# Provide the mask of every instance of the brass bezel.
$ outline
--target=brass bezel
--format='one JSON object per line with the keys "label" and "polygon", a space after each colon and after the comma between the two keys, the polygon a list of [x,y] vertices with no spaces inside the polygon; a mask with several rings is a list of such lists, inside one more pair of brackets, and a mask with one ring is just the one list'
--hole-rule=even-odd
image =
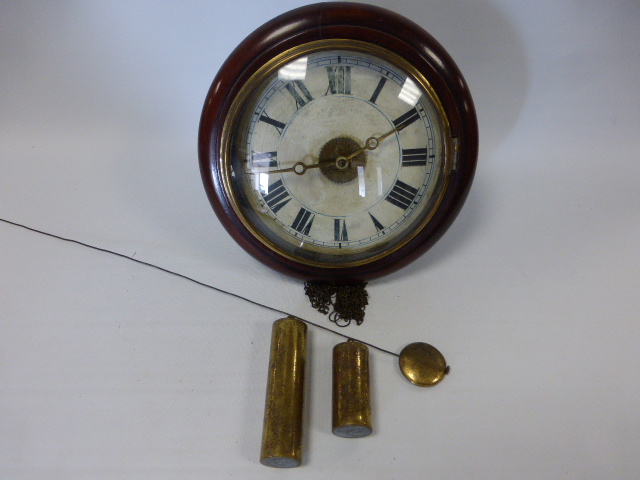
{"label": "brass bezel", "polygon": [[[219,155],[218,159],[224,191],[234,212],[243,225],[260,243],[273,252],[288,259],[308,266],[335,269],[356,267],[374,262],[395,252],[411,242],[428,224],[438,210],[447,191],[452,170],[454,165],[453,152],[453,140],[451,133],[449,120],[439,98],[431,84],[421,72],[399,55],[383,47],[358,40],[346,39],[328,39],[314,41],[299,45],[279,54],[260,68],[249,78],[233,101],[223,125]],[[416,227],[412,233],[391,248],[375,255],[361,260],[336,264],[312,261],[303,257],[292,255],[268,239],[247,219],[238,203],[231,180],[231,152],[233,133],[237,126],[243,107],[258,85],[266,78],[285,64],[299,57],[324,50],[349,50],[377,56],[400,68],[413,77],[430,97],[437,110],[443,129],[444,169],[442,183],[437,200],[422,222]]]}

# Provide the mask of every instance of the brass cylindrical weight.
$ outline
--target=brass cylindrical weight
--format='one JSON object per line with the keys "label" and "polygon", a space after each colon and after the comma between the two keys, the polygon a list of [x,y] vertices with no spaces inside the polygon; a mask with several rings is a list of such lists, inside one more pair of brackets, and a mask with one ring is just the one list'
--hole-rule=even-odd
{"label": "brass cylindrical weight", "polygon": [[307,327],[305,323],[295,317],[287,317],[273,323],[265,409],[261,454],[260,460],[263,465],[282,468],[299,466],[302,459],[302,435],[305,367],[306,359],[306,341]]}
{"label": "brass cylindrical weight", "polygon": [[368,435],[372,432],[369,373],[369,354],[367,346],[360,342],[351,340],[334,346],[333,354],[333,433],[340,437],[353,438],[362,437]]}

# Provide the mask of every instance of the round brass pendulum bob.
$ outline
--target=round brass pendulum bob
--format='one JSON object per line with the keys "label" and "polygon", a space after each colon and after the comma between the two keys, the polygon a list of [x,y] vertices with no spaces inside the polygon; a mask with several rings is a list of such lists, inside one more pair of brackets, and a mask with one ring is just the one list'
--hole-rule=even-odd
{"label": "round brass pendulum bob", "polygon": [[349,438],[355,438],[369,435],[372,431],[369,373],[369,354],[367,346],[360,342],[350,340],[335,346],[333,352],[333,433],[338,436]]}
{"label": "round brass pendulum bob", "polygon": [[435,385],[441,381],[449,371],[446,361],[441,352],[431,345],[421,342],[417,342],[408,345],[402,350],[399,356],[399,361],[400,369],[404,376],[412,383],[418,386],[426,387]]}
{"label": "round brass pendulum bob", "polygon": [[260,460],[263,465],[282,468],[299,466],[302,460],[302,435],[304,392],[304,378],[307,348],[306,343],[307,325],[295,317],[287,317],[273,323],[263,431]]}

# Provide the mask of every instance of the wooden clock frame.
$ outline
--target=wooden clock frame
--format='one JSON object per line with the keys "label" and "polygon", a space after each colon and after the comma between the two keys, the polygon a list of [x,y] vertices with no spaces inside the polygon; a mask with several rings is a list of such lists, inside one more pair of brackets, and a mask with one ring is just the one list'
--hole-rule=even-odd
{"label": "wooden clock frame", "polygon": [[[468,194],[475,171],[478,149],[478,132],[474,105],[467,86],[458,68],[443,47],[430,35],[416,24],[389,10],[362,4],[337,2],[308,5],[288,12],[273,19],[248,36],[230,55],[215,78],[206,98],[201,118],[199,134],[199,154],[201,174],[207,195],[214,210],[223,225],[236,242],[255,258],[277,271],[306,280],[339,282],[364,281],[396,270],[409,263],[430,248],[444,233],[458,214]],[[429,82],[440,99],[449,122],[452,137],[459,139],[454,161],[455,165],[442,201],[434,216],[414,238],[398,249],[371,262],[349,267],[319,267],[295,261],[267,248],[246,229],[232,207],[228,194],[223,187],[221,167],[218,157],[221,150],[223,127],[234,99],[248,79],[263,65],[276,56],[300,44],[327,39],[353,39],[380,46],[402,57],[419,70]]]}

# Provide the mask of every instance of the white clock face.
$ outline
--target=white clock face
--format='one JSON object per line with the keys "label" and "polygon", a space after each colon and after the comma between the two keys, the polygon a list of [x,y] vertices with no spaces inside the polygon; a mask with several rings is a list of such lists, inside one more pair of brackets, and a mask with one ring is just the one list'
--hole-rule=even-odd
{"label": "white clock face", "polygon": [[239,214],[266,246],[297,260],[325,266],[355,265],[391,252],[410,240],[435,212],[446,187],[450,161],[448,127],[438,100],[425,82],[410,74],[392,54],[377,55],[356,50],[333,49],[308,52],[291,59],[264,75],[244,100],[235,121],[228,150],[230,154],[229,176]]}

